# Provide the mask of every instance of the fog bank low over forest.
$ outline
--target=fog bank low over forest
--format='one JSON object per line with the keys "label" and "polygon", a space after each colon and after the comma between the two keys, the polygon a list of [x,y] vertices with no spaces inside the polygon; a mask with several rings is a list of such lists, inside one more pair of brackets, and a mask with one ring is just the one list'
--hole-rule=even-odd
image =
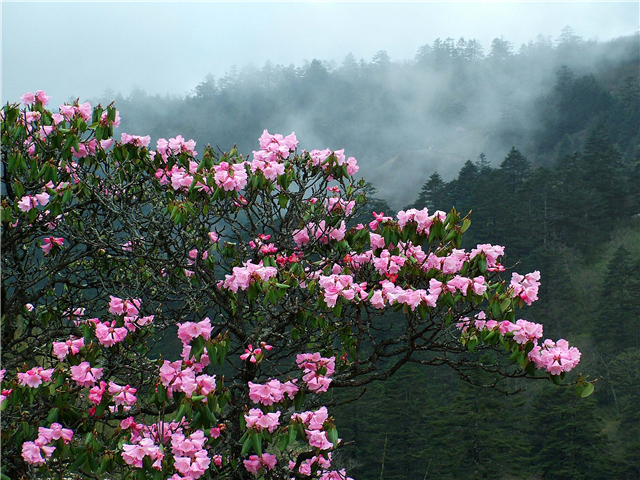
{"label": "fog bank low over forest", "polygon": [[636,116],[628,109],[638,83],[638,35],[602,42],[581,39],[567,26],[556,39],[541,36],[517,48],[502,36],[484,47],[475,39],[437,39],[418,48],[414,59],[395,60],[381,50],[369,61],[348,55],[340,63],[315,59],[300,66],[275,65],[269,62],[260,67],[231,68],[223,78],[208,76],[187,96],[149,96],[137,88],[126,98],[108,90],[100,100],[105,104],[115,99],[124,119],[120,131],[168,138],[179,133],[202,144],[207,142],[228,150],[236,141],[242,152],[251,153],[262,130],[286,133],[295,131],[303,148],[343,148],[363,166],[361,172],[397,210],[415,199],[415,193],[434,170],[450,181],[467,159],[474,159],[482,152],[495,167],[514,145],[536,165],[551,165],[561,154],[583,147],[588,127],[599,122],[613,122],[612,136],[624,154],[633,155],[638,122],[622,121]]}
{"label": "fog bank low over forest", "polygon": [[[465,249],[480,242],[506,245],[505,267],[541,272],[540,299],[522,315],[545,324],[545,336],[569,339],[584,352],[579,370],[598,382],[593,397],[577,399],[571,389],[558,390],[540,382],[508,382],[502,387],[512,392],[525,387],[526,393],[507,398],[491,389],[473,388],[448,371],[408,366],[384,383],[370,385],[358,401],[332,407],[341,436],[351,444],[335,454],[353,478],[394,480],[426,478],[567,479],[640,479],[640,264],[640,107],[638,35],[603,42],[582,40],[567,27],[556,40],[540,37],[517,49],[502,37],[483,47],[473,40],[439,39],[418,49],[414,60],[396,61],[380,51],[370,62],[347,56],[340,64],[314,60],[300,67],[272,65],[230,70],[224,78],[207,77],[188,97],[149,96],[137,89],[127,99],[108,91],[101,102],[115,100],[123,118],[120,131],[152,136],[152,142],[179,134],[197,140],[199,152],[207,142],[228,151],[236,141],[244,154],[256,149],[262,129],[285,134],[295,131],[303,148],[345,148],[345,153],[358,159],[361,174],[378,189],[369,209],[387,212],[407,207],[473,212]],[[489,384],[492,379],[479,376],[472,381]],[[337,391],[334,404],[346,399]]]}

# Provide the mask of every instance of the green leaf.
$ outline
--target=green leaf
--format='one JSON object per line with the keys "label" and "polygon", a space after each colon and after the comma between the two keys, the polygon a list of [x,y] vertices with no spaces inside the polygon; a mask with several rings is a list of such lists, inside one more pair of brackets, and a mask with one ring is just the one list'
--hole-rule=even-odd
{"label": "green leaf", "polygon": [[157,387],[157,395],[158,401],[159,403],[163,403],[165,401],[166,389],[163,384],[159,384]]}
{"label": "green leaf", "polygon": [[503,312],[504,312],[510,307],[511,303],[511,299],[509,298],[507,298],[501,302],[500,307],[500,311]]}
{"label": "green leaf", "polygon": [[83,453],[77,456],[75,461],[67,468],[71,472],[76,472],[79,467],[85,462],[87,454],[85,451],[85,449],[81,447],[81,448],[76,449],[76,456],[81,450]]}
{"label": "green leaf", "polygon": [[480,256],[482,257],[478,260],[478,267],[480,271],[480,272],[484,274],[486,271],[486,266],[487,266],[486,262],[486,258],[484,256]]}
{"label": "green leaf", "polygon": [[279,444],[279,448],[280,452],[284,452],[286,449],[289,443],[289,434],[284,434],[280,439]]}
{"label": "green leaf", "polygon": [[99,469],[99,465],[96,460],[94,455],[92,454],[91,454],[87,456],[89,466],[91,471],[96,473]]}
{"label": "green leaf", "polygon": [[242,447],[241,456],[245,456],[249,451],[251,449],[252,441],[252,435],[249,435],[245,440]]}
{"label": "green leaf", "polygon": [[261,435],[257,434],[250,435],[251,439],[253,448],[257,455],[262,455],[262,439]]}
{"label": "green leaf", "polygon": [[594,384],[592,383],[588,383],[584,389],[581,394],[581,397],[585,398],[591,395],[594,391]]}
{"label": "green leaf", "polygon": [[336,428],[332,426],[327,432],[327,437],[330,442],[334,444],[334,446],[337,446],[338,440],[338,433]]}

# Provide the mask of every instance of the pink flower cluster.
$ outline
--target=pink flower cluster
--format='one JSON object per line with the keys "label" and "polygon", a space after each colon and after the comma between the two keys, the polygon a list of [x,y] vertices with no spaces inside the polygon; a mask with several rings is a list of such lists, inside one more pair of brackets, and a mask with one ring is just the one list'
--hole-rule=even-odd
{"label": "pink flower cluster", "polygon": [[115,315],[124,315],[132,317],[139,315],[139,309],[141,305],[140,299],[124,300],[120,298],[116,297],[110,295],[109,312]]}
{"label": "pink flower cluster", "polygon": [[369,227],[372,231],[376,231],[380,225],[388,221],[392,221],[392,217],[386,216],[384,216],[384,212],[380,212],[379,214],[375,212],[372,213],[374,220],[369,223]]}
{"label": "pink flower cluster", "polygon": [[324,200],[324,206],[327,212],[331,214],[338,214],[347,216],[351,214],[355,206],[355,201],[347,201],[342,199],[338,197],[331,197]]}
{"label": "pink flower cluster", "polygon": [[346,165],[348,174],[351,176],[355,175],[359,169],[356,159],[353,157],[346,158],[344,154],[344,149],[333,151],[329,149],[323,150],[312,150],[309,154],[311,158],[310,165],[319,167],[326,171],[330,166],[328,161],[326,160],[333,154],[336,160],[336,164],[339,166]]}
{"label": "pink flower cluster", "polygon": [[538,299],[538,292],[540,284],[540,271],[535,271],[524,276],[523,276],[513,272],[510,287],[512,290],[512,297],[520,297],[528,306]]}
{"label": "pink flower cluster", "polygon": [[409,223],[414,221],[417,225],[417,232],[428,236],[431,225],[436,221],[444,222],[447,213],[437,210],[434,214],[430,216],[427,208],[421,209],[423,210],[411,209],[404,211],[399,211],[397,215],[398,223],[399,227],[404,227]]}
{"label": "pink flower cluster", "polygon": [[581,356],[580,351],[575,347],[569,347],[569,343],[565,340],[561,339],[556,342],[546,339],[541,346],[535,346],[529,354],[529,359],[535,363],[538,368],[543,368],[552,375],[559,375],[564,372],[567,372],[574,368],[579,363]]}
{"label": "pink flower cluster", "polygon": [[60,237],[56,237],[50,236],[51,237],[44,238],[41,247],[45,255],[49,254],[54,247],[62,247],[64,243],[64,238]]}
{"label": "pink flower cluster", "polygon": [[276,456],[268,453],[264,453],[259,456],[255,455],[251,455],[249,458],[244,460],[243,463],[246,469],[251,473],[257,476],[260,470],[265,467],[269,470],[273,469],[277,463]]}
{"label": "pink flower cluster", "polygon": [[327,391],[331,381],[330,377],[335,371],[335,356],[329,358],[321,357],[320,352],[312,353],[298,354],[296,358],[296,362],[299,368],[303,369],[304,374],[303,379],[311,391],[318,393]]}
{"label": "pink flower cluster", "polygon": [[195,150],[196,142],[192,139],[187,141],[179,134],[176,138],[171,138],[167,141],[164,137],[157,140],[156,148],[156,152],[160,154],[165,161],[166,161],[169,155],[178,155],[181,153],[186,153],[192,156],[196,156],[198,154]]}
{"label": "pink flower cluster", "polygon": [[[329,276],[319,275],[319,285],[324,289],[324,300],[329,307],[333,308],[336,304],[338,298],[342,297],[349,301],[354,300],[357,296],[358,300],[365,300],[368,294],[365,290],[367,284],[364,282],[359,284],[355,283],[352,275],[345,275],[333,274]],[[338,273],[341,267],[337,266]]]}
{"label": "pink flower cluster", "polygon": [[249,389],[249,395],[252,401],[256,403],[260,403],[267,406],[282,402],[287,394],[292,401],[299,389],[294,383],[296,380],[283,383],[276,379],[272,379],[265,384],[256,384],[252,382],[248,382]]}
{"label": "pink flower cluster", "polygon": [[218,165],[214,166],[215,174],[215,181],[217,186],[224,189],[226,191],[232,191],[230,190],[240,191],[246,186],[248,177],[245,166],[245,162],[241,162],[236,164],[231,164],[227,162],[222,162]]}
{"label": "pink flower cluster", "polygon": [[196,479],[202,476],[209,467],[211,461],[204,446],[205,446],[206,439],[202,430],[197,430],[188,437],[181,433],[174,433],[171,438],[172,452],[174,456],[174,468],[187,479]]}
{"label": "pink flower cluster", "polygon": [[[330,468],[331,464],[331,452],[323,452],[323,454],[317,455],[313,457],[302,462],[298,468],[298,472],[303,475],[311,476],[312,470],[313,465],[318,464],[321,468],[325,469]],[[296,463],[290,460],[289,465],[289,470],[294,471]]]}
{"label": "pink flower cluster", "polygon": [[504,267],[497,262],[498,257],[504,255],[504,246],[496,246],[489,244],[480,244],[469,253],[469,258],[472,259],[484,252],[486,258],[488,271],[504,271]]}
{"label": "pink flower cluster", "polygon": [[273,433],[279,425],[279,420],[281,413],[280,411],[269,413],[265,413],[260,409],[255,408],[249,410],[248,414],[243,414],[248,428],[253,428],[258,432],[266,429],[271,433]]}
{"label": "pink flower cluster", "polygon": [[477,330],[496,330],[502,335],[512,333],[514,341],[521,346],[531,342],[535,345],[528,355],[529,360],[535,363],[537,368],[544,369],[552,375],[558,375],[563,372],[567,372],[574,368],[579,362],[581,354],[576,347],[569,347],[568,341],[561,339],[556,342],[546,339],[541,346],[537,344],[543,335],[543,325],[521,319],[517,320],[515,324],[509,321],[486,320],[486,312],[480,312],[473,322],[467,318],[463,318],[456,326],[464,333],[472,326]]}
{"label": "pink flower cluster", "polygon": [[115,321],[97,322],[95,324],[95,334],[100,344],[106,347],[110,347],[123,341],[126,337],[128,333],[127,328],[123,327],[117,327],[117,322]]}
{"label": "pink flower cluster", "polygon": [[148,456],[153,462],[151,467],[157,470],[162,470],[162,462],[164,455],[160,447],[150,438],[140,438],[137,442],[130,444],[122,444],[122,457],[125,462],[130,465],[137,468],[142,468],[144,457]]}
{"label": "pink flower cluster", "polygon": [[47,95],[44,91],[38,90],[35,95],[31,92],[27,92],[20,97],[20,99],[24,105],[31,105],[37,102],[41,103],[45,106],[49,104],[49,100],[51,97]]}
{"label": "pink flower cluster", "polygon": [[78,151],[73,146],[71,149],[72,153],[75,158],[83,158],[89,155],[95,155],[96,150],[98,145],[97,139],[92,139],[86,142],[82,142],[78,144]]}
{"label": "pink flower cluster", "polygon": [[343,220],[338,228],[332,227],[323,220],[318,223],[311,222],[301,229],[294,231],[293,235],[293,239],[297,246],[300,247],[308,243],[312,237],[321,243],[327,245],[330,240],[341,241],[344,239],[346,231],[346,226]]}
{"label": "pink flower cluster", "polygon": [[72,337],[64,342],[53,342],[53,355],[57,357],[62,362],[70,352],[73,355],[77,354],[84,345],[84,338]]}
{"label": "pink flower cluster", "polygon": [[150,143],[150,136],[148,135],[143,137],[136,135],[131,135],[123,132],[121,135],[121,140],[122,144],[131,144],[138,147],[143,147],[147,148]]}
{"label": "pink flower cluster", "polygon": [[272,135],[265,129],[259,139],[260,149],[264,152],[274,153],[279,157],[284,159],[288,158],[290,153],[294,152],[297,148],[298,142],[294,132],[284,138],[282,134],[276,134]]}
{"label": "pink flower cluster", "polygon": [[98,380],[103,376],[103,368],[92,368],[89,362],[85,361],[78,365],[70,367],[72,378],[79,386],[89,388],[95,385]]}
{"label": "pink flower cluster", "polygon": [[[35,441],[28,441],[23,443],[22,450],[22,456],[27,463],[36,466],[44,465],[46,461],[50,458],[56,447],[47,445],[60,439],[67,445],[72,441],[73,435],[73,431],[62,427],[59,423],[52,423],[49,428],[39,427],[38,431],[39,435]],[[42,455],[44,452],[44,459]]]}
{"label": "pink flower cluster", "polygon": [[260,252],[264,255],[271,255],[277,253],[278,249],[274,244],[266,243],[271,239],[271,235],[259,234],[257,238],[248,242],[250,248],[253,249],[259,248]]}
{"label": "pink flower cluster", "polygon": [[413,310],[423,302],[430,307],[435,307],[438,295],[434,293],[428,292],[423,289],[418,289],[414,290],[410,288],[407,289],[394,285],[391,281],[385,280],[380,283],[382,288],[375,291],[369,302],[376,308],[380,309],[384,308],[386,301],[389,305],[402,304],[409,306]]}
{"label": "pink flower cluster", "polygon": [[405,263],[407,259],[406,257],[397,255],[392,255],[389,250],[383,249],[379,257],[372,256],[371,259],[374,266],[380,275],[394,274],[398,274],[400,270]]}
{"label": "pink flower cluster", "polygon": [[[168,185],[170,180],[173,190],[188,189],[192,184],[194,179],[193,175],[197,172],[198,164],[194,161],[189,161],[189,166],[188,171],[183,167],[176,164],[171,169],[161,168],[156,171],[155,176],[159,181],[161,185]],[[200,182],[197,183],[198,188],[202,188],[206,191],[211,191],[208,187]]]}
{"label": "pink flower cluster", "polygon": [[429,293],[439,296],[443,291],[453,293],[460,292],[463,296],[467,296],[468,290],[470,287],[476,295],[481,295],[486,291],[487,287],[484,276],[479,276],[472,279],[458,275],[450,279],[445,282],[441,282],[433,278],[430,281]]}
{"label": "pink flower cluster", "polygon": [[[167,388],[167,393],[171,399],[173,396],[173,392],[180,391],[185,393],[188,399],[195,395],[203,395],[205,397],[215,390],[216,386],[216,377],[204,374],[198,375],[208,363],[208,357],[202,355],[201,362],[188,362],[192,365],[187,366],[185,361],[179,360],[171,362],[165,360],[160,370],[160,379],[162,384]],[[206,401],[206,398],[201,401]]]}
{"label": "pink flower cluster", "polygon": [[112,127],[118,128],[120,124],[121,120],[121,118],[118,111],[116,109],[114,121],[108,122],[108,113],[106,109],[102,114],[100,123],[104,125],[108,125],[109,123],[114,126]]}
{"label": "pink flower cluster", "polygon": [[326,471],[322,473],[318,480],[353,480],[353,478],[347,476],[345,468],[338,471]]}
{"label": "pink flower cluster", "polygon": [[334,448],[334,446],[328,439],[327,432],[323,430],[324,424],[328,418],[328,413],[326,407],[322,407],[315,411],[311,411],[303,412],[299,414],[295,413],[292,416],[292,421],[300,421],[305,427],[305,431],[309,444],[322,450],[330,450]]}
{"label": "pink flower cluster", "polygon": [[130,386],[131,385],[122,386],[118,385],[110,380],[109,385],[109,394],[112,395],[116,406],[123,405],[131,406],[136,403],[137,399],[135,395],[137,389]]}
{"label": "pink flower cluster", "polygon": [[60,105],[59,108],[60,113],[57,118],[55,113],[53,116],[54,120],[57,125],[63,118],[69,121],[78,114],[86,123],[90,120],[92,116],[92,108],[89,101],[76,106],[72,105]]}
{"label": "pink flower cluster", "polygon": [[178,336],[184,345],[191,343],[196,337],[202,336],[205,340],[209,340],[212,330],[210,320],[207,316],[205,319],[199,322],[193,322],[177,323],[178,329]]}
{"label": "pink flower cluster", "polygon": [[246,261],[248,262],[244,262],[242,267],[234,267],[232,271],[232,275],[225,275],[225,280],[217,285],[226,288],[234,292],[237,292],[239,287],[242,290],[246,290],[252,282],[260,279],[266,281],[276,276],[278,270],[274,267],[264,267],[262,260],[257,264],[253,264],[251,260]]}
{"label": "pink flower cluster", "polygon": [[272,135],[265,130],[259,140],[260,144],[260,150],[253,152],[254,160],[250,163],[252,172],[261,171],[266,178],[272,181],[278,180],[277,177],[284,174],[284,164],[280,161],[288,158],[290,153],[294,152],[297,147],[298,142],[293,132],[287,138],[279,134]]}
{"label": "pink flower cluster", "polygon": [[112,315],[123,316],[123,326],[118,327],[118,320],[101,322],[98,318],[87,320],[95,326],[95,335],[102,346],[110,347],[121,342],[125,339],[129,332],[133,332],[140,328],[149,324],[153,321],[154,315],[139,317],[139,309],[141,305],[140,299],[124,300],[118,297],[110,296],[109,311]]}
{"label": "pink flower cluster", "polygon": [[261,342],[260,348],[255,348],[255,350],[251,344],[249,344],[245,351],[246,352],[239,356],[241,360],[245,360],[249,359],[250,363],[259,363],[262,359],[264,355],[263,350],[270,351],[273,347],[270,345],[266,344],[266,342]]}
{"label": "pink flower cluster", "polygon": [[50,196],[45,190],[42,193],[34,195],[23,196],[17,204],[19,209],[24,212],[27,212],[34,208],[39,204],[44,206],[48,204]]}
{"label": "pink flower cluster", "polygon": [[93,386],[90,390],[88,397],[89,401],[90,401],[96,405],[99,405],[102,401],[102,397],[106,391],[107,384],[103,381],[100,381],[98,385]]}
{"label": "pink flower cluster", "polygon": [[20,385],[32,388],[36,388],[44,383],[50,382],[54,369],[44,369],[41,367],[35,367],[23,373],[19,371],[17,374],[17,378]]}

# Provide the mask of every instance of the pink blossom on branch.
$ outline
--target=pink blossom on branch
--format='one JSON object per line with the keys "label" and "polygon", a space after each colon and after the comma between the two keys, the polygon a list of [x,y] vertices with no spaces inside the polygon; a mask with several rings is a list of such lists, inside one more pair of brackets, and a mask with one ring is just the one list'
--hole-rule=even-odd
{"label": "pink blossom on branch", "polygon": [[23,373],[19,372],[17,374],[18,383],[23,386],[26,386],[31,388],[35,388],[39,386],[44,383],[47,383],[51,381],[51,377],[54,369],[44,369],[41,367],[35,367]]}

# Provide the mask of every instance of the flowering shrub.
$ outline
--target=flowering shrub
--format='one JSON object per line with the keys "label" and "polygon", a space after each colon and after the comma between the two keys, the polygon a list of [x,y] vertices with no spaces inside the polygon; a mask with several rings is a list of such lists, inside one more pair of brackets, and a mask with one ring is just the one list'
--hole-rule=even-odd
{"label": "flowering shrub", "polygon": [[[226,478],[347,479],[347,472],[332,467],[333,455],[342,442],[321,396],[331,388],[353,387],[389,377],[406,362],[446,365],[463,374],[469,369],[485,369],[499,376],[545,376],[557,383],[579,362],[580,352],[565,341],[542,340],[542,326],[519,318],[519,309],[537,299],[540,274],[512,275],[510,284],[501,278],[503,247],[484,244],[468,251],[460,247],[471,220],[455,212],[402,211],[394,218],[376,212],[367,226],[357,222],[365,202],[364,181],[353,181],[359,165],[342,150],[299,150],[297,137],[263,133],[250,161],[235,149],[218,155],[208,146],[198,160],[194,141],[182,138],[158,139],[152,151],[150,137],[122,133],[118,142],[112,135],[121,120],[113,105],[92,107],[87,103],[60,106],[56,114],[46,108],[50,97],[41,91],[21,97],[23,105],[6,105],[2,110],[3,199],[2,204],[2,408],[3,474],[10,478],[55,476],[68,473],[94,477],[171,479]],[[182,346],[165,358],[153,347],[168,345],[175,338]],[[575,383],[584,396],[594,387],[580,377]]]}

